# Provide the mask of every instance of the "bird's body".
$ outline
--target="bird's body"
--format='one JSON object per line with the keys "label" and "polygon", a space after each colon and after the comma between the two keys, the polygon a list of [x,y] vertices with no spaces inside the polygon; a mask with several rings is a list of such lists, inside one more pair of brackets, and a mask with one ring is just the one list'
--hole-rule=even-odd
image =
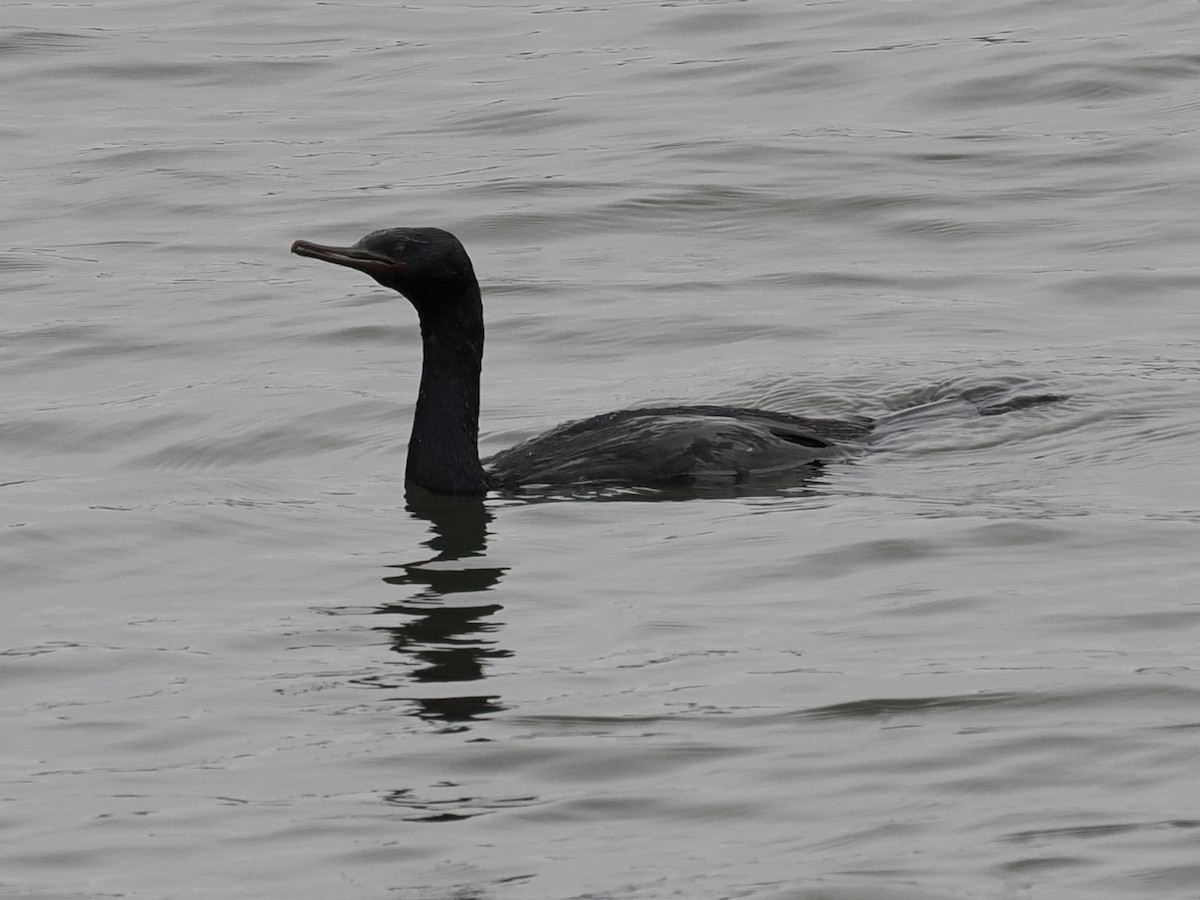
{"label": "bird's body", "polygon": [[536,485],[605,484],[664,486],[796,480],[822,462],[850,457],[863,450],[874,421],[863,416],[846,419],[814,419],[761,410],[714,406],[682,406],[621,410],[561,425],[491,457],[482,463],[496,486],[511,488]]}
{"label": "bird's body", "polygon": [[[416,309],[422,326],[423,364],[406,469],[406,481],[438,494],[482,494],[492,489],[597,485],[661,487],[762,481],[776,484],[801,481],[826,461],[850,458],[864,451],[880,420],[857,415],[838,419],[801,417],[775,411],[706,405],[621,410],[564,424],[481,461],[478,454],[479,385],[484,341],[482,300],[471,262],[457,237],[436,228],[395,228],[371,233],[352,247],[338,248],[296,240],[292,252],[357,269],[405,296]],[[986,404],[963,400],[976,415],[990,412]],[[1018,405],[1011,402],[993,405],[992,411],[1005,411]]]}

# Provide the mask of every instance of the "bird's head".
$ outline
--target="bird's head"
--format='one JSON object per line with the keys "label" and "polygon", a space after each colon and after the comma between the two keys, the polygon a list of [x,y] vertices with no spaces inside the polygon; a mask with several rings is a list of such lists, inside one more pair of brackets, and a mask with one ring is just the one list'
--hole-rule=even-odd
{"label": "bird's head", "polygon": [[423,315],[459,296],[472,296],[478,303],[478,286],[471,261],[459,240],[449,232],[436,228],[390,228],[370,233],[350,247],[335,247],[297,239],[290,248],[293,253],[356,269],[369,275],[382,285],[402,293]]}

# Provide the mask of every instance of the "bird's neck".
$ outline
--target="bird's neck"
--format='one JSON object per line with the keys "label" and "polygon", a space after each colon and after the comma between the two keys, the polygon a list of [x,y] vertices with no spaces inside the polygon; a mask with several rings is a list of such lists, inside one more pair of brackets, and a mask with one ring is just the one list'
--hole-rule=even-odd
{"label": "bird's neck", "polygon": [[487,492],[489,483],[480,462],[478,451],[478,427],[480,396],[480,376],[483,348],[483,327],[481,314],[456,323],[422,321],[423,362],[421,379],[407,459],[406,480],[433,492],[448,494],[482,494]]}

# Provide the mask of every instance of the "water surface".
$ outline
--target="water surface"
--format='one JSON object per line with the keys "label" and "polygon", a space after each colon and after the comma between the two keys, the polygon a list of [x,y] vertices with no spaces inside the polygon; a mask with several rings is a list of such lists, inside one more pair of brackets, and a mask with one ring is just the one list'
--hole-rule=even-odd
{"label": "water surface", "polygon": [[[3,745],[0,893],[14,897],[783,898],[1192,897],[1196,895],[1198,678],[1197,269],[1200,62],[1193,5],[1171,0],[1141,4],[676,2],[242,5],[116,2],[0,7],[0,70],[7,81],[0,261],[6,289],[0,332],[2,487],[0,710]],[[962,379],[1032,377],[1071,398],[1008,416],[937,423],[790,491],[705,497],[429,502],[404,497],[402,465],[419,365],[416,319],[405,303],[357,274],[288,256],[293,238],[341,243],[388,225],[441,225],[464,239],[483,282],[489,325],[481,442],[488,453],[565,419],[638,403],[717,402],[819,414],[876,413],[915,403]]]}

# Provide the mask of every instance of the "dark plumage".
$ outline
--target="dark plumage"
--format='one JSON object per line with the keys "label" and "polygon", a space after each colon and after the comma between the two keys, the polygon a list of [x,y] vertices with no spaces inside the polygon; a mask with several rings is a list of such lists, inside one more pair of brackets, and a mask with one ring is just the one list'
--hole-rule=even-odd
{"label": "dark plumage", "polygon": [[479,383],[484,342],[483,313],[479,286],[468,254],[454,235],[436,228],[396,228],[372,232],[351,247],[339,248],[296,240],[291,252],[357,269],[406,297],[419,313],[423,346],[423,366],[407,460],[406,480],[432,492],[456,494],[482,494],[493,488],[594,485],[664,486],[753,481],[800,481],[823,461],[847,458],[862,452],[878,421],[857,415],[842,419],[806,418],[773,411],[704,405],[623,410],[567,423],[480,462],[478,451]]}

